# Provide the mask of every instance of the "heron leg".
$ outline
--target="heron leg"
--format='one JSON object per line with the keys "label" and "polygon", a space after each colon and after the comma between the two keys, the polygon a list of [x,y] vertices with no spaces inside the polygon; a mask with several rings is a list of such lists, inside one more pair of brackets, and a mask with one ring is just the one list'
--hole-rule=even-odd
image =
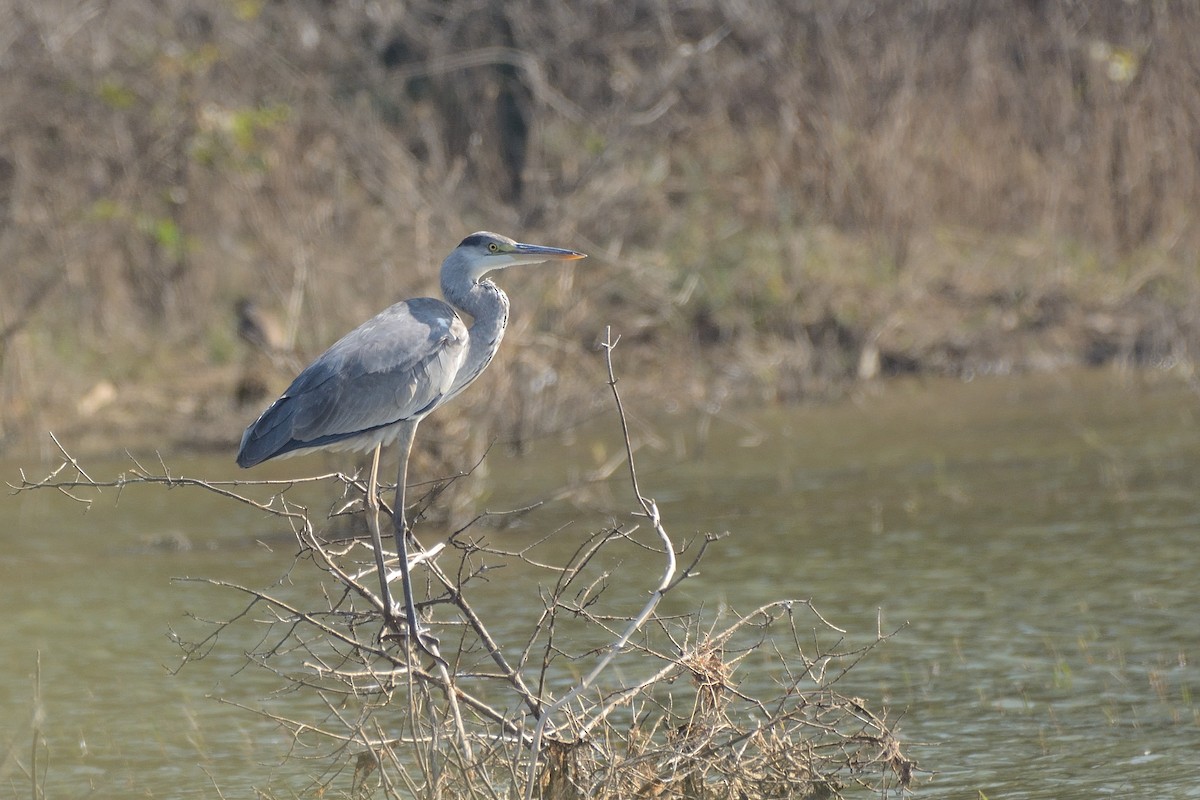
{"label": "heron leg", "polygon": [[393,510],[394,530],[398,556],[402,576],[406,615],[410,634],[417,643],[424,647],[423,634],[428,638],[428,633],[421,628],[417,619],[408,561],[408,540],[409,528],[406,515],[406,486],[408,461],[414,440],[417,422],[409,421],[403,424],[397,439],[400,449],[395,501]]}
{"label": "heron leg", "polygon": [[374,450],[369,476],[367,492],[365,500],[368,519],[368,527],[371,533],[377,571],[380,583],[380,598],[384,608],[384,619],[390,624],[393,619],[394,609],[389,588],[382,540],[378,517],[380,506],[379,500],[378,473],[382,446],[377,446]]}

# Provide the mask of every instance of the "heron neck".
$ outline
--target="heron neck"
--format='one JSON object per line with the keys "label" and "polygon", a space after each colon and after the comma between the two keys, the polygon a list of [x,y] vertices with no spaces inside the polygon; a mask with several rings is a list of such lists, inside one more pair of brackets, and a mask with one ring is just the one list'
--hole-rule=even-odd
{"label": "heron neck", "polygon": [[471,284],[463,291],[461,285],[447,285],[443,283],[442,289],[447,300],[458,309],[467,313],[474,319],[468,331],[468,353],[449,394],[454,395],[477,377],[490,362],[497,350],[507,325],[509,302],[504,292],[488,279]]}

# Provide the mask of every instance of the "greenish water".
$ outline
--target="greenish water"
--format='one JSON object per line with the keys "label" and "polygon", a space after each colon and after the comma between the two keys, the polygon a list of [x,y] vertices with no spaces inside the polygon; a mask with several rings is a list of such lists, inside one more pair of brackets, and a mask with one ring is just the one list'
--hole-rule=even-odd
{"label": "greenish water", "polygon": [[[827,619],[861,637],[902,628],[851,671],[839,689],[895,716],[909,753],[921,763],[922,797],[1200,797],[1200,397],[1164,375],[1082,374],[975,381],[897,384],[838,406],[775,410],[744,417],[719,412],[705,419],[632,408],[638,440],[642,490],[657,500],[675,540],[728,530],[694,578],[668,599],[672,610],[740,608],[782,598],[810,599]],[[0,499],[0,753],[0,797],[28,797],[33,728],[45,738],[38,765],[48,797],[204,797],[249,796],[253,786],[284,796],[302,792],[321,765],[288,758],[289,736],[247,711],[211,698],[315,713],[302,700],[268,697],[279,683],[262,670],[243,669],[243,651],[256,645],[253,628],[235,629],[217,642],[209,657],[172,676],[180,656],[168,633],[197,627],[187,615],[221,619],[245,604],[228,592],[171,578],[198,575],[266,588],[290,568],[295,547],[278,524],[249,509],[198,491],[131,488],[108,491],[88,510],[52,491]],[[619,451],[615,422],[602,418],[586,430],[536,441],[524,458],[512,460],[497,447],[489,457],[487,508],[514,507],[546,495]],[[551,503],[487,534],[518,546],[560,526],[581,536],[633,508],[621,473],[598,490]],[[229,458],[165,457],[173,472],[210,478],[236,477]],[[268,476],[296,476],[321,467],[303,458],[268,469]],[[487,608],[502,608],[511,585],[500,579],[488,585]],[[310,589],[300,568],[277,591],[299,597]],[[6,480],[47,467],[27,461],[2,465]],[[87,463],[93,478],[110,478],[125,465]],[[647,582],[627,583],[640,604]],[[33,696],[40,653],[40,706]]]}

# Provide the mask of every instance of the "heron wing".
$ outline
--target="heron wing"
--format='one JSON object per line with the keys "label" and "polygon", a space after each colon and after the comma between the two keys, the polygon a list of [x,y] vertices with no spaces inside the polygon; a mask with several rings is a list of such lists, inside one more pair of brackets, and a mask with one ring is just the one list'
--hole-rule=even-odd
{"label": "heron wing", "polygon": [[446,396],[466,356],[468,334],[465,326],[450,305],[432,298],[420,298],[395,304],[343,337],[300,373],[283,395],[245,432],[238,463],[247,466],[296,449],[326,446],[427,414]]}

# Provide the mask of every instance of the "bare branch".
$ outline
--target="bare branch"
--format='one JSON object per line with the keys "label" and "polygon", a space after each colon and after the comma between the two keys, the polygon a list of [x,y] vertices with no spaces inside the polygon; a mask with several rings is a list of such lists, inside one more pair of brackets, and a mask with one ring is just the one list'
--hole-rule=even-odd
{"label": "bare branch", "polygon": [[[599,524],[563,551],[572,526],[559,526],[512,550],[489,542],[474,526],[495,513],[530,513],[537,507],[481,514],[450,537],[410,559],[419,608],[440,642],[424,649],[392,633],[374,579],[395,580],[386,552],[377,559],[360,531],[380,521],[365,518],[369,488],[359,476],[336,473],[285,481],[213,481],[177,475],[160,455],[150,468],[132,456],[125,473],[97,481],[55,436],[59,462],[39,481],[21,475],[14,491],[54,491],[86,506],[129,490],[181,489],[205,492],[287,522],[297,547],[285,571],[314,570],[318,589],[301,601],[219,578],[179,579],[240,595],[246,602],[225,619],[206,620],[197,615],[168,634],[181,650],[176,672],[220,648],[233,628],[255,632],[240,669],[263,669],[279,681],[279,689],[262,709],[225,697],[220,701],[255,714],[289,732],[293,742],[284,757],[322,764],[314,773],[314,793],[349,791],[352,796],[475,798],[511,797],[686,798],[805,796],[818,791],[835,798],[845,786],[908,787],[915,772],[886,721],[872,713],[863,701],[838,695],[834,686],[889,636],[878,624],[873,640],[856,647],[807,600],[784,600],[704,622],[702,611],[669,616],[657,612],[662,597],[693,575],[724,534],[705,534],[684,567],[669,536],[656,503],[644,493],[612,357],[617,341],[610,333],[603,344],[608,384],[618,419],[637,524]],[[509,601],[501,636],[490,629],[477,591],[499,567],[524,567],[504,576],[514,597],[525,590],[534,602]],[[628,574],[612,564],[647,559],[662,558],[662,573],[638,612],[629,612]],[[292,494],[299,486],[318,487],[330,495],[325,529]],[[282,699],[292,691],[318,699],[303,712],[288,712]],[[418,503],[423,509],[446,483],[434,481]],[[611,460],[588,479],[606,478],[618,462]],[[509,575],[535,575],[525,587]],[[766,680],[761,673],[764,662],[776,665]]]}

